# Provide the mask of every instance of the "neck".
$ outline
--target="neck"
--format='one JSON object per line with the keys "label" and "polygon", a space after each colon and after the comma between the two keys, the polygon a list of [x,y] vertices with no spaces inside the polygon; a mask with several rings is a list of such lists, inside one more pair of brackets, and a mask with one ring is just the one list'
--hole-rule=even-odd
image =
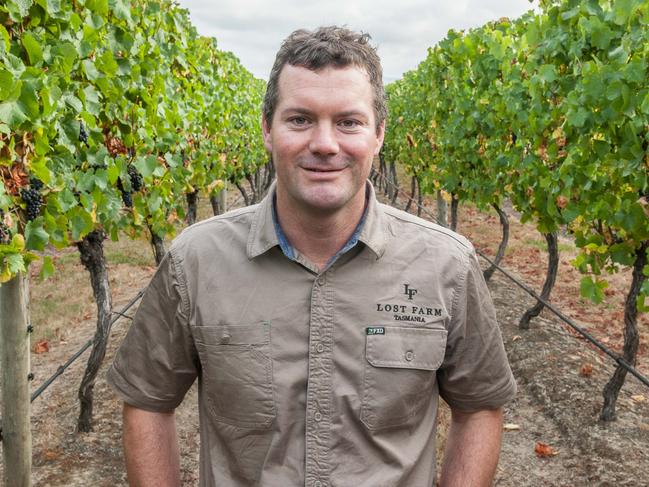
{"label": "neck", "polygon": [[361,200],[334,212],[315,212],[295,211],[290,204],[278,195],[276,203],[277,217],[284,233],[292,246],[317,266],[321,270],[329,261],[347,242],[353,234],[364,213],[365,205],[365,196],[363,191]]}

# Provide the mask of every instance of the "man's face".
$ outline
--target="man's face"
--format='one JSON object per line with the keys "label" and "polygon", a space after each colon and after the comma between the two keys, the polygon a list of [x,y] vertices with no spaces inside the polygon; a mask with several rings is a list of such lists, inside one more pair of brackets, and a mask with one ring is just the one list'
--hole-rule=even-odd
{"label": "man's face", "polygon": [[264,145],[272,154],[277,173],[277,199],[295,211],[303,211],[308,214],[330,214],[344,208],[364,207],[364,185],[370,171],[373,158],[379,151],[384,137],[384,123],[377,130],[373,106],[373,94],[369,79],[364,70],[353,66],[342,68],[327,67],[317,72],[301,67],[286,65],[279,75],[279,98],[272,121],[263,120]]}

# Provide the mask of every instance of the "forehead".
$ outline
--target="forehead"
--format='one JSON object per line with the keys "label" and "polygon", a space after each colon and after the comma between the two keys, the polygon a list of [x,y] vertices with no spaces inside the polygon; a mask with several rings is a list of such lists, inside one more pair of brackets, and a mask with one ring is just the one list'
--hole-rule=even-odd
{"label": "forehead", "polygon": [[361,105],[369,104],[370,110],[372,103],[372,87],[367,72],[362,68],[354,66],[348,66],[341,68],[330,66],[314,71],[304,67],[294,66],[286,64],[280,73],[278,84],[279,90],[279,105],[311,102],[315,99],[321,99],[326,100],[330,103],[340,102]]}

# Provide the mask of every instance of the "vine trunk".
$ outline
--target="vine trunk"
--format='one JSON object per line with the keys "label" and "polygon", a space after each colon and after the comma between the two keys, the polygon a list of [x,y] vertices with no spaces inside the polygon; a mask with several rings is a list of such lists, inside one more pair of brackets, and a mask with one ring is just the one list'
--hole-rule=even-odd
{"label": "vine trunk", "polygon": [[[637,326],[638,298],[643,284],[646,279],[643,270],[647,262],[647,249],[649,245],[649,241],[645,241],[636,252],[636,257],[633,269],[632,282],[625,302],[624,321],[624,341],[622,357],[629,365],[635,366],[639,344],[639,334]],[[624,383],[628,371],[623,366],[618,366],[613,375],[603,390],[604,404],[600,416],[601,421],[613,421],[616,416],[615,408],[620,389]]]}
{"label": "vine trunk", "polygon": [[96,376],[105,355],[109,336],[112,312],[112,298],[103,246],[106,235],[102,230],[95,230],[82,239],[77,245],[80,252],[81,262],[90,274],[90,279],[97,308],[97,324],[91,352],[84,375],[82,379],[78,394],[80,402],[80,411],[77,426],[77,432],[87,432],[92,431],[93,401],[93,392]]}
{"label": "vine trunk", "polygon": [[489,281],[497,267],[503,259],[509,238],[509,223],[507,215],[495,202],[492,206],[499,215],[502,232],[502,236],[497,253],[493,262],[483,273],[485,281]]}
{"label": "vine trunk", "polygon": [[[547,302],[549,298],[556,279],[559,261],[558,238],[556,231],[551,233],[543,234],[547,242],[548,254],[548,266],[547,273],[540,297]],[[540,300],[533,307],[527,310],[521,318],[518,326],[522,329],[529,329],[530,320],[539,315],[545,306]]]}

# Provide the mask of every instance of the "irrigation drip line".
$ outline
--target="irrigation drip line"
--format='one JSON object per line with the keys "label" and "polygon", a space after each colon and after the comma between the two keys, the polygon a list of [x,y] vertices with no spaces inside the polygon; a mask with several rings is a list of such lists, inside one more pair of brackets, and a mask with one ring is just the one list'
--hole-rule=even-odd
{"label": "irrigation drip line", "polygon": [[[67,368],[73,363],[92,345],[93,341],[91,338],[63,365],[58,368],[55,373],[42,384],[31,396],[31,403],[42,394],[58,377],[64,373]],[[131,319],[133,318],[125,314],[144,294],[144,289],[142,289],[119,311],[113,311],[113,317],[110,322],[108,333],[110,333],[110,329],[114,323],[123,317]]]}
{"label": "irrigation drip line", "polygon": [[[615,361],[621,367],[625,369],[640,381],[640,382],[649,388],[649,379],[639,372],[621,356],[611,350],[578,325],[552,304],[545,300],[534,291],[525,283],[511,274],[510,272],[496,264],[480,250],[476,248],[476,253],[517,285],[527,293],[545,306],[559,318],[588,341]],[[418,203],[409,195],[405,192],[405,197],[436,223],[440,224],[436,217],[423,206]],[[377,171],[373,167],[372,172],[377,174],[385,183],[390,185],[396,190],[398,194],[404,194],[403,190],[386,178],[386,176]]]}

